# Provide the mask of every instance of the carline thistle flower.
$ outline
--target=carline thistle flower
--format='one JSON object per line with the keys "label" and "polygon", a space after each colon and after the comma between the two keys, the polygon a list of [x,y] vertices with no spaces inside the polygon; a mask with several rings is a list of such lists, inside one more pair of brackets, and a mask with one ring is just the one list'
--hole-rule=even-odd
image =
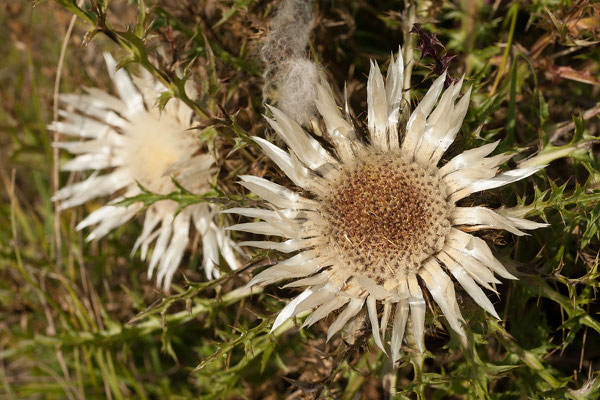
{"label": "carline thistle flower", "polygon": [[[65,171],[95,170],[86,180],[65,186],[56,193],[52,200],[60,202],[60,210],[80,205],[94,198],[120,194],[107,204],[92,212],[76,226],[78,230],[95,225],[86,240],[99,239],[131,219],[143,209],[143,203],[135,203],[126,207],[114,204],[141,193],[140,185],[153,193],[168,194],[176,189],[172,176],[187,190],[198,195],[206,193],[210,188],[210,179],[215,172],[213,156],[202,152],[200,141],[192,132],[193,111],[179,99],[171,99],[161,113],[157,106],[157,101],[166,88],[148,74],[133,79],[122,69],[116,70],[116,62],[107,52],[104,59],[118,93],[119,99],[97,88],[85,88],[86,94],[64,94],[59,97],[66,109],[58,111],[63,120],[53,122],[49,128],[66,135],[80,137],[82,141],[59,141],[53,145],[77,155],[61,167]],[[204,269],[208,280],[220,276],[216,268],[220,252],[232,268],[237,268],[239,264],[233,251],[233,244],[224,227],[219,224],[215,207],[204,202],[189,206],[178,212],[178,204],[170,200],[161,200],[150,205],[145,212],[143,230],[132,248],[132,255],[141,247],[141,258],[145,260],[150,244],[155,241],[148,272],[149,279],[157,268],[157,285],[168,289],[187,247],[192,226],[200,233],[202,240]],[[99,170],[111,170],[101,175]]]}
{"label": "carline thistle flower", "polygon": [[259,137],[253,138],[263,150],[296,185],[304,190],[301,194],[257,176],[241,176],[241,184],[266,201],[272,209],[236,208],[225,211],[263,221],[233,225],[230,229],[287,238],[285,242],[251,241],[239,244],[297,254],[259,273],[249,282],[249,286],[300,278],[285,286],[307,288],[278,314],[272,329],[301,312],[315,309],[304,321],[303,327],[309,326],[337,310],[337,317],[328,329],[327,340],[359,316],[365,305],[376,345],[384,351],[389,340],[392,361],[397,362],[407,325],[412,327],[412,337],[422,352],[426,306],[422,289],[427,289],[440,308],[452,329],[464,337],[463,320],[456,298],[452,276],[481,307],[498,319],[493,305],[481,288],[492,290],[499,281],[494,274],[507,279],[515,279],[496,258],[483,240],[466,232],[481,229],[504,229],[517,235],[524,235],[523,229],[535,229],[545,225],[485,208],[456,206],[457,202],[473,193],[502,186],[530,176],[541,167],[516,169],[498,174],[498,167],[512,157],[508,153],[487,157],[497,146],[498,142],[465,151],[438,168],[441,157],[455,139],[467,111],[471,88],[458,101],[462,80],[443,90],[446,73],[438,77],[411,115],[402,134],[398,131],[399,107],[402,101],[403,61],[401,51],[390,63],[385,81],[377,64],[372,62],[367,87],[369,144],[358,139],[348,117],[341,113],[327,83],[318,85],[316,104],[335,152],[327,151],[290,118],[274,107],[269,107],[274,118],[267,121],[288,146],[288,152]]}

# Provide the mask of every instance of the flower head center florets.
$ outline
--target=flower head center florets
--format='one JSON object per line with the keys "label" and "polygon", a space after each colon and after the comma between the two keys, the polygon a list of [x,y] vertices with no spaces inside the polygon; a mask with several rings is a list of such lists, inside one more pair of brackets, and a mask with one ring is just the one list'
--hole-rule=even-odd
{"label": "flower head center florets", "polygon": [[449,213],[450,209],[443,184],[433,168],[427,168],[403,158],[401,154],[393,152],[382,154],[370,154],[360,159],[356,164],[342,172],[329,196],[325,199],[322,213],[327,223],[329,232],[325,232],[330,242],[353,273],[368,277],[380,283],[416,271],[423,260],[441,250],[445,237],[450,230]]}

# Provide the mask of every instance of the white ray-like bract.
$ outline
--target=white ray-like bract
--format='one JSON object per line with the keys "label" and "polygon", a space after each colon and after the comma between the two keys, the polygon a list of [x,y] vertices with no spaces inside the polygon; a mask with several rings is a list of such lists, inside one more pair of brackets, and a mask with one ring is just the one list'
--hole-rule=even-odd
{"label": "white ray-like bract", "polygon": [[[140,202],[126,207],[114,204],[124,199],[141,193],[139,185],[154,193],[167,194],[177,189],[171,178],[174,178],[188,191],[200,195],[210,191],[210,181],[215,171],[215,158],[202,150],[201,143],[192,130],[193,111],[179,99],[171,99],[162,111],[158,108],[157,102],[165,87],[147,74],[132,79],[124,69],[116,70],[116,62],[109,54],[105,54],[106,64],[119,97],[115,97],[96,88],[86,88],[84,94],[64,94],[59,97],[64,108],[59,112],[62,120],[53,122],[48,128],[62,134],[80,138],[80,141],[67,140],[56,142],[54,146],[76,155],[61,167],[67,171],[94,171],[87,179],[62,187],[52,199],[60,203],[59,208],[65,209],[80,205],[92,199],[113,195],[113,199],[91,213],[77,225],[77,229],[94,226],[87,240],[99,239],[136,216],[144,208]],[[234,245],[222,224],[215,206],[205,203],[194,204],[177,213],[178,204],[170,200],[161,200],[150,205],[145,211],[143,229],[132,250],[132,255],[141,248],[141,258],[145,260],[154,241],[147,275],[151,277],[156,269],[157,285],[166,289],[170,286],[173,276],[181,262],[188,244],[192,227],[198,231],[202,239],[204,272],[209,280],[219,276],[218,265],[220,253],[232,269],[238,268],[239,263],[233,250]]]}
{"label": "white ray-like bract", "polygon": [[273,330],[286,320],[305,310],[314,310],[303,325],[311,325],[335,311],[336,318],[329,328],[328,339],[366,308],[375,342],[384,352],[388,348],[394,363],[398,360],[402,341],[408,328],[419,349],[423,350],[426,303],[423,290],[428,291],[455,332],[464,337],[462,316],[456,299],[454,279],[479,305],[495,317],[497,313],[481,287],[492,290],[499,281],[493,274],[509,279],[515,279],[494,256],[485,241],[466,232],[481,229],[502,229],[523,236],[523,230],[546,226],[483,207],[459,207],[455,203],[475,192],[495,188],[530,176],[542,167],[516,169],[501,173],[498,167],[511,157],[504,154],[489,157],[499,142],[465,151],[439,167],[440,160],[457,135],[469,106],[470,88],[461,96],[462,79],[443,90],[446,73],[437,79],[408,119],[406,128],[398,130],[399,108],[402,103],[403,62],[401,51],[396,59],[392,58],[385,81],[377,65],[372,63],[367,85],[369,143],[363,143],[357,138],[349,117],[340,110],[328,85],[324,81],[317,89],[316,104],[326,127],[326,137],[335,149],[330,152],[281,111],[271,107],[273,118],[266,120],[289,147],[286,151],[258,137],[255,141],[303,192],[296,192],[258,177],[242,176],[242,184],[267,202],[270,209],[232,209],[227,211],[264,221],[237,224],[231,229],[286,238],[284,242],[252,241],[241,244],[297,254],[256,275],[248,285],[263,285],[296,278],[288,286],[305,286],[306,290],[286,306],[275,321]]}

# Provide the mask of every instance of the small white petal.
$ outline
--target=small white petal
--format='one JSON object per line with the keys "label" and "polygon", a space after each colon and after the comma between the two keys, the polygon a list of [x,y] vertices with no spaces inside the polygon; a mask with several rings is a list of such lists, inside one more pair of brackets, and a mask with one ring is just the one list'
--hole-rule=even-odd
{"label": "small white petal", "polygon": [[376,303],[376,299],[372,296],[367,296],[367,308],[370,321],[371,325],[372,335],[373,333],[374,340],[377,346],[387,355],[387,353],[384,348],[379,330],[378,318],[377,314]]}
{"label": "small white petal", "polygon": [[297,280],[283,286],[283,288],[288,288],[308,286],[315,286],[323,284],[326,284],[329,280],[331,276],[330,272],[326,270],[315,275],[305,278]]}
{"label": "small white petal", "polygon": [[453,227],[448,237],[447,245],[462,253],[478,260],[493,271],[502,277],[508,279],[518,279],[510,274],[506,269],[493,255],[490,249],[485,241],[454,228]]}
{"label": "small white petal", "polygon": [[[210,224],[213,222],[206,218],[206,228],[202,234],[203,267],[205,275],[208,280],[216,279],[220,277],[220,273],[217,267],[219,261],[218,242],[214,230],[210,229]],[[196,226],[198,225],[196,221]]]}
{"label": "small white petal", "polygon": [[343,310],[335,321],[331,325],[328,329],[327,338],[326,340],[329,341],[339,330],[343,328],[350,319],[360,312],[362,308],[365,301],[364,297],[358,298],[352,298],[349,305]]}
{"label": "small white petal", "polygon": [[495,210],[495,211],[506,218],[516,227],[520,229],[524,229],[531,230],[551,226],[546,223],[541,223],[529,220],[512,214],[510,208],[501,207]]}
{"label": "small white petal", "polygon": [[154,230],[161,220],[161,219],[155,211],[155,207],[150,207],[146,212],[142,232],[137,239],[134,245],[130,254],[132,257],[139,248],[141,246],[146,243],[142,252],[141,259],[145,261],[146,252],[148,244],[148,240],[151,236]]}
{"label": "small white petal", "polygon": [[462,266],[480,285],[490,290],[493,290],[489,283],[497,284],[502,283],[494,277],[493,272],[488,269],[486,265],[478,260],[459,251],[447,245],[439,255],[441,256],[443,252],[447,253],[457,264]]}
{"label": "small white petal", "polygon": [[419,271],[419,275],[423,280],[429,291],[436,302],[439,306],[451,327],[455,332],[464,337],[465,335],[460,322],[465,323],[460,311],[456,299],[453,283],[446,273],[442,270],[437,262],[433,258],[429,258],[424,264],[422,269]]}
{"label": "small white petal", "polygon": [[229,230],[233,230],[247,232],[262,235],[280,236],[281,237],[292,238],[296,237],[296,233],[291,231],[289,227],[284,223],[278,224],[267,222],[253,222],[251,223],[245,223],[237,224],[230,226],[225,229]]}
{"label": "small white petal", "polygon": [[458,103],[451,116],[447,116],[450,118],[450,127],[443,136],[437,139],[437,145],[433,154],[430,159],[430,163],[436,166],[442,156],[454,141],[458,132],[459,131],[465,116],[468,109],[471,92],[472,88],[470,87]]}
{"label": "small white petal", "polygon": [[271,333],[292,316],[297,305],[312,294],[313,292],[311,288],[308,288],[302,292],[302,293],[287,304],[278,315],[269,333]]}
{"label": "small white petal", "polygon": [[402,149],[404,152],[412,157],[418,149],[418,145],[424,133],[427,118],[434,106],[443,88],[443,85],[446,78],[446,71],[442,75],[436,79],[424,97],[415,109],[409,118],[406,128],[405,138],[402,144]]}
{"label": "small white petal", "polygon": [[385,337],[385,333],[388,325],[392,307],[392,302],[388,301],[387,300],[384,304],[383,313],[382,313],[380,329],[381,329],[381,333],[382,337]]}
{"label": "small white petal", "polygon": [[116,70],[117,65],[116,62],[109,53],[103,53],[108,70],[111,74],[111,77],[120,97],[126,105],[128,115],[133,115],[142,112],[144,109],[144,102],[142,96],[135,87],[128,74],[122,69]]}
{"label": "small white petal", "polygon": [[316,290],[313,287],[313,294],[312,294],[297,305],[293,315],[295,315],[304,311],[313,309],[313,308],[321,306],[323,304],[327,303],[337,297],[335,293],[331,292],[328,287],[326,287]]}
{"label": "small white petal", "polygon": [[474,163],[470,166],[452,172],[444,176],[443,179],[447,186],[447,193],[452,194],[460,190],[467,189],[474,183],[478,181],[494,178],[497,173],[497,167],[512,158],[512,154],[501,154],[491,157],[482,159]]}
{"label": "small white petal", "polygon": [[314,273],[323,268],[323,264],[321,259],[315,258],[313,254],[309,252],[302,252],[263,271],[256,275],[247,285],[247,287],[258,285],[266,285],[286,279],[305,277]]}
{"label": "small white petal", "polygon": [[126,106],[118,99],[109,95],[108,101],[103,101],[107,99],[103,96],[99,98],[83,94],[62,94],[58,96],[60,101],[71,106],[83,114],[91,116],[105,124],[120,128],[124,128],[128,126],[128,121],[124,119],[115,112],[115,110],[121,110]]}
{"label": "small white petal", "polygon": [[488,155],[492,153],[500,142],[499,139],[498,141],[481,146],[473,149],[467,150],[451,159],[450,161],[440,168],[440,176],[444,176],[454,171],[474,165]]}
{"label": "small white petal", "polygon": [[[100,239],[116,228],[124,224],[136,215],[139,209],[133,206],[127,208],[123,207],[104,206],[107,207],[112,207],[112,212],[105,216],[86,238],[86,241],[90,241]],[[81,227],[86,225],[96,217],[93,213],[88,216],[92,218],[89,220],[86,218],[79,224],[77,228],[81,229]]]}
{"label": "small white petal", "polygon": [[264,139],[257,137],[253,137],[253,139],[263,150],[268,157],[275,162],[284,173],[297,185],[303,188],[309,188],[312,177],[308,168],[303,166],[294,164],[291,157],[288,153]]}
{"label": "small white petal", "polygon": [[360,283],[363,288],[369,292],[371,296],[372,296],[376,299],[381,300],[393,296],[393,294],[384,289],[384,287],[376,283],[371,279],[360,275],[356,275],[355,278]]}
{"label": "small white petal", "polygon": [[173,232],[165,252],[161,258],[157,273],[157,286],[160,287],[162,282],[163,289],[167,290],[170,286],[173,276],[177,269],[182,259],[189,240],[190,218],[189,209],[183,211],[174,218],[173,223]]}
{"label": "small white petal", "polygon": [[507,171],[493,178],[477,181],[473,183],[466,188],[455,193],[450,198],[451,201],[455,202],[469,195],[480,191],[492,189],[506,185],[528,177],[545,167],[544,165],[540,167],[529,167],[512,170]]}
{"label": "small white petal", "polygon": [[48,125],[48,129],[65,135],[78,136],[84,138],[97,139],[101,139],[111,134],[117,134],[111,126],[110,126],[88,118],[61,110],[59,114],[66,120],[62,121],[55,121]]}
{"label": "small white petal", "polygon": [[391,340],[391,345],[392,363],[395,365],[399,358],[400,351],[402,342],[404,335],[405,329],[409,314],[409,304],[407,300],[400,300],[400,302],[396,304]]}
{"label": "small white petal", "polygon": [[[97,88],[90,88],[84,87],[86,94],[60,94],[59,99],[61,102],[78,110],[84,114],[92,115],[100,110],[111,111],[109,110],[117,111],[125,109],[125,104],[120,99],[105,92]],[[86,111],[90,109],[95,109],[91,114]]]}
{"label": "small white petal", "polygon": [[115,172],[106,175],[100,176],[96,173],[91,175],[89,178],[82,182],[75,183],[62,188],[52,197],[52,201],[61,201],[58,208],[62,210],[82,204],[89,200],[94,198],[111,194],[129,185],[128,175],[125,171],[116,170]]}
{"label": "small white petal", "polygon": [[408,277],[409,290],[410,292],[409,303],[413,328],[413,333],[415,341],[420,352],[424,352],[424,328],[426,305],[421,289],[414,275]]}
{"label": "small white petal", "polygon": [[80,171],[101,169],[105,169],[123,165],[124,161],[117,157],[107,154],[97,154],[89,153],[87,154],[83,154],[65,163],[61,168],[62,171]]}
{"label": "small white petal", "polygon": [[227,231],[223,227],[219,226],[213,222],[211,225],[211,230],[213,231],[216,238],[218,249],[220,250],[221,254],[231,269],[235,270],[241,267],[241,264],[239,260],[234,251],[235,244],[231,239]]}
{"label": "small white petal", "polygon": [[465,270],[462,266],[452,260],[449,260],[442,252],[440,260],[442,261],[442,258],[446,258],[448,262],[443,262],[446,266],[461,285],[479,306],[498,319],[500,319],[492,303],[483,291]]}
{"label": "small white petal", "polygon": [[433,111],[428,118],[428,124],[432,125],[436,125],[442,120],[447,120],[453,112],[454,108],[454,102],[460,92],[460,88],[462,87],[462,80],[451,84],[447,89],[443,91],[438,103]]}
{"label": "small white petal", "polygon": [[368,123],[368,127],[370,132],[372,145],[381,150],[389,150],[387,131],[387,114],[388,108],[383,78],[378,65],[371,60],[370,63],[370,71],[367,84]]}
{"label": "small white petal", "polygon": [[399,48],[397,59],[395,61],[392,54],[386,77],[386,93],[388,109],[388,118],[387,122],[388,128],[388,140],[390,149],[395,149],[399,148],[399,140],[397,127],[401,105],[403,100],[403,92],[402,94],[404,79],[404,61],[402,55],[402,49]]}
{"label": "small white petal", "polygon": [[320,320],[327,316],[335,310],[336,310],[343,306],[350,301],[350,297],[342,297],[338,296],[333,300],[320,306],[310,315],[306,319],[301,327],[302,328],[309,327]]}
{"label": "small white petal", "polygon": [[[463,111],[466,112],[469,97],[463,98],[459,104],[460,108],[460,113],[456,112],[454,106],[454,102],[460,91],[462,80],[461,81],[451,85],[442,95],[438,104],[427,120],[425,130],[417,147],[418,151],[415,154],[415,159],[420,163],[437,165],[440,157],[452,143],[462,123],[464,116]],[[469,89],[466,96],[470,96],[470,91]]]}
{"label": "small white petal", "polygon": [[317,85],[317,96],[315,100],[315,104],[319,112],[323,117],[329,136],[334,144],[340,159],[344,162],[352,162],[354,155],[353,149],[355,145],[354,141],[356,137],[353,127],[342,115],[334,99],[330,88],[325,81]]}
{"label": "small white petal", "polygon": [[172,226],[171,221],[163,219],[162,223],[159,229],[160,233],[159,234],[154,247],[148,271],[148,278],[150,279],[156,266],[157,266],[160,260],[167,249],[172,232]]}
{"label": "small white petal", "polygon": [[298,201],[301,200],[301,196],[290,190],[278,184],[268,181],[265,179],[250,175],[243,175],[239,177],[242,179],[242,185],[257,195],[279,208],[298,208],[299,204]]}
{"label": "small white petal", "polygon": [[258,218],[270,222],[289,222],[295,224],[294,220],[300,219],[302,220],[311,217],[315,217],[314,212],[307,210],[292,210],[286,209],[268,210],[257,208],[253,208],[233,207],[235,208],[226,209],[219,212],[222,214],[236,214],[252,218]]}
{"label": "small white petal", "polygon": [[137,212],[142,206],[134,204],[127,208],[125,207],[106,205],[97,209],[91,213],[83,220],[76,226],[76,230],[80,230],[92,225],[95,225],[103,220],[115,218],[117,215],[122,217],[129,211],[135,210]]}
{"label": "small white petal", "polygon": [[267,249],[276,250],[284,253],[288,253],[303,249],[303,248],[307,247],[304,240],[295,239],[291,239],[283,242],[257,241],[248,241],[240,242],[236,245],[241,246],[249,246],[263,249]]}
{"label": "small white petal", "polygon": [[337,165],[337,161],[327,153],[316,140],[312,138],[294,121],[277,108],[271,106],[267,106],[274,116],[275,120],[266,118],[269,123],[276,132],[283,138],[286,143],[296,154],[301,161],[308,167],[313,170],[318,170],[325,165]]}
{"label": "small white petal", "polygon": [[222,214],[236,214],[251,218],[256,218],[271,221],[282,221],[278,213],[272,210],[268,210],[256,208],[251,208],[233,207],[235,208],[226,209],[221,211]]}
{"label": "small white petal", "polygon": [[481,225],[481,228],[504,229],[518,236],[529,235],[521,231],[506,218],[492,210],[484,207],[455,207],[452,212],[451,221],[453,225]]}
{"label": "small white petal", "polygon": [[116,152],[114,147],[122,145],[122,135],[111,133],[103,139],[82,141],[77,141],[55,142],[51,145],[56,148],[63,149],[73,154],[91,153],[104,154],[115,154]]}

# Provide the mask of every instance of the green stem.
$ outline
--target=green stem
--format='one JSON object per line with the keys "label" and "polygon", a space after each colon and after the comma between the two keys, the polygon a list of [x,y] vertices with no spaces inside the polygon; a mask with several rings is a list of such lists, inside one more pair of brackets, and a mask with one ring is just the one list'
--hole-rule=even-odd
{"label": "green stem", "polygon": [[[360,357],[359,361],[355,364],[349,372],[348,382],[344,391],[341,398],[343,400],[349,400],[354,399],[359,390],[365,382],[366,374],[360,371],[365,371],[370,372],[370,367],[369,359],[373,354],[369,351],[365,351],[365,353]],[[375,362],[381,357],[383,353],[377,349],[378,353]]]}
{"label": "green stem", "polygon": [[494,94],[501,79],[503,75],[508,59],[514,35],[519,6],[519,2],[515,2],[510,8],[506,16],[511,18],[508,40],[504,51],[503,56],[500,67],[497,72],[496,78],[490,92],[490,96]]}
{"label": "green stem", "polygon": [[424,362],[425,358],[425,354],[417,351],[410,355],[410,360],[414,370],[414,377],[413,382],[415,385],[415,390],[418,400],[426,400],[425,391],[426,385],[423,380]]}
{"label": "green stem", "polygon": [[559,380],[552,376],[537,357],[530,351],[520,348],[507,331],[499,325],[497,321],[491,318],[488,318],[487,323],[488,327],[492,333],[495,333],[495,336],[508,351],[518,356],[522,362],[534,371],[553,388],[558,388],[563,386]]}

